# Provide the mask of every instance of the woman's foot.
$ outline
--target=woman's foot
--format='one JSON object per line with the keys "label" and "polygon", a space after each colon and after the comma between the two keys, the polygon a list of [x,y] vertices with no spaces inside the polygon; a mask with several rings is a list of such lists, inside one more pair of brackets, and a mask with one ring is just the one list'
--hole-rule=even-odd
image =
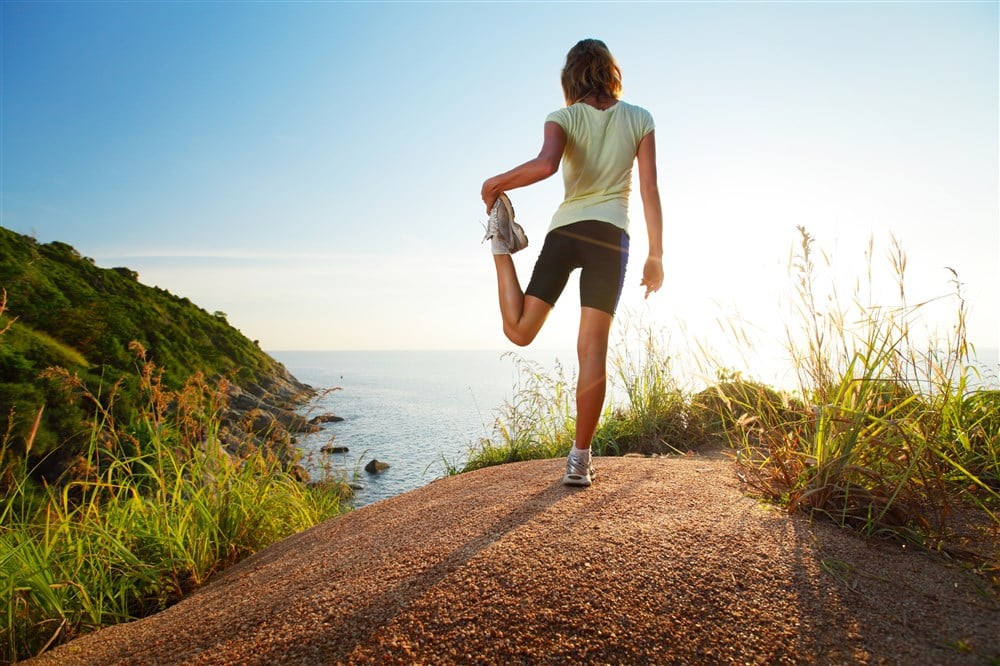
{"label": "woman's foot", "polygon": [[491,240],[493,254],[512,254],[523,249],[528,246],[528,239],[522,227],[514,221],[514,212],[511,202],[505,194],[501,193],[493,206],[487,223],[486,234],[483,240]]}
{"label": "woman's foot", "polygon": [[563,485],[573,486],[588,487],[592,484],[593,472],[590,460],[585,462],[571,452],[567,457],[566,470],[563,480]]}

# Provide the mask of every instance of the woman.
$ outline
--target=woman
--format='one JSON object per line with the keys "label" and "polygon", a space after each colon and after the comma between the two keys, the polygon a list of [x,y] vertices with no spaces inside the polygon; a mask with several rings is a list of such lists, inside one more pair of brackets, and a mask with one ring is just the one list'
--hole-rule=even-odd
{"label": "woman", "polygon": [[[629,240],[628,204],[634,163],[638,162],[640,190],[649,241],[649,253],[640,283],[647,297],[662,286],[662,213],[657,183],[653,119],[645,109],[621,101],[621,71],[606,45],[598,39],[585,39],[576,44],[568,53],[561,77],[566,106],[550,114],[545,121],[543,147],[536,158],[485,181],[481,194],[490,215],[486,238],[491,240],[498,282],[499,301],[505,335],[517,345],[528,345],[536,336],[566,284],[571,272],[580,267],[581,314],[577,345],[579,372],[576,396],[577,408],[576,439],[567,460],[564,484],[589,487],[593,474],[590,446],[603,406],[606,389],[606,360],[610,330],[624,280]],[[527,239],[515,218],[506,191],[535,183],[554,174],[562,161],[565,190],[564,200],[554,215],[526,291],[522,291],[510,254],[527,246]]]}

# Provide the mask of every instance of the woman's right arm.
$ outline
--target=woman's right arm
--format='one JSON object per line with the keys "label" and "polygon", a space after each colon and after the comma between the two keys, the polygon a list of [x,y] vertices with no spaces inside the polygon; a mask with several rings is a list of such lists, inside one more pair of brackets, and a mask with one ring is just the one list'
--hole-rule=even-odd
{"label": "woman's right arm", "polygon": [[657,180],[655,140],[654,132],[650,131],[640,142],[637,151],[637,157],[641,195],[649,242],[649,254],[643,269],[643,278],[639,284],[646,287],[646,298],[651,293],[659,290],[662,285],[664,277],[662,261],[663,251],[663,224],[661,203]]}
{"label": "woman's right arm", "polygon": [[506,172],[493,177],[484,182],[482,189],[482,197],[488,213],[501,192],[533,184],[551,176],[557,171],[566,145],[566,135],[561,126],[552,121],[546,121],[544,128],[543,146],[538,156]]}

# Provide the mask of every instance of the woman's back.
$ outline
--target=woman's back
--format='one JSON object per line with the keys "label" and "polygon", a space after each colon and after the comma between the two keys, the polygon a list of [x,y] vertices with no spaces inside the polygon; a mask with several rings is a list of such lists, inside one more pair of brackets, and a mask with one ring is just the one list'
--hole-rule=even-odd
{"label": "woman's back", "polygon": [[564,200],[554,215],[550,229],[590,219],[609,223],[628,231],[628,201],[631,190],[632,172],[639,143],[655,127],[651,115],[641,107],[619,101],[606,109],[600,109],[582,101],[560,109],[548,115],[547,121],[557,123],[567,135],[562,164],[565,192]]}

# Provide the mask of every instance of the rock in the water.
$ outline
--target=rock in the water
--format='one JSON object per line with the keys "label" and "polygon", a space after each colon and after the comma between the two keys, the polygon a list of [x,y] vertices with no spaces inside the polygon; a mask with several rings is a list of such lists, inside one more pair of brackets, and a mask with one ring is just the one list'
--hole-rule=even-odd
{"label": "rock in the water", "polygon": [[374,459],[372,460],[366,464],[365,469],[366,472],[373,474],[379,473],[389,468],[391,466],[387,463]]}
{"label": "rock in the water", "polygon": [[335,454],[343,453],[347,453],[350,449],[346,446],[330,445],[326,445],[321,447],[320,451],[324,453]]}
{"label": "rock in the water", "polygon": [[334,423],[344,421],[343,417],[338,416],[331,413],[324,413],[316,416],[309,420],[309,424],[313,425],[317,425],[325,423]]}

